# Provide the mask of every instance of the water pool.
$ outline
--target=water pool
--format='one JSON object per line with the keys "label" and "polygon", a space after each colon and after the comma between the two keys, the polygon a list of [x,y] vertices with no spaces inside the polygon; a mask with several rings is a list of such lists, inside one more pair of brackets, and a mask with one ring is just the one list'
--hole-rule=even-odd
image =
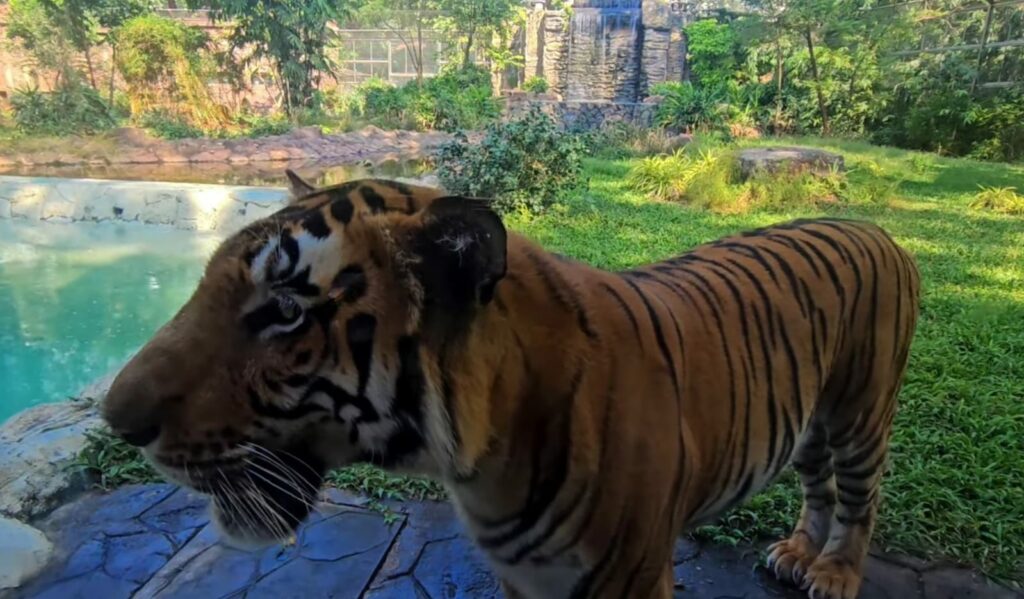
{"label": "water pool", "polygon": [[0,221],[0,422],[30,406],[74,395],[89,383],[115,369],[177,310],[195,288],[207,259],[220,240],[215,236],[128,223],[77,224],[73,225]]}

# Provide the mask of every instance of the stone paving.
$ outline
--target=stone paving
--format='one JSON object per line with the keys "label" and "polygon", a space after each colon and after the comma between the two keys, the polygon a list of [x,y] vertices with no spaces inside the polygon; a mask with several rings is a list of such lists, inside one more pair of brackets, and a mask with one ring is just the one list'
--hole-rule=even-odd
{"label": "stone paving", "polygon": [[[208,519],[203,497],[165,484],[124,487],[112,493],[88,495],[62,507],[36,524],[57,547],[49,565],[33,580],[16,590],[0,593],[3,598],[73,599],[166,598],[312,598],[325,597],[378,599],[404,598],[439,599],[500,597],[499,588],[480,554],[462,534],[451,508],[445,503],[422,502],[395,504],[390,519],[367,508],[364,499],[334,490],[326,491],[319,511],[300,530],[293,545],[249,552],[221,545]],[[680,597],[706,598],[761,597],[796,599],[807,595],[777,584],[760,564],[761,552],[754,548],[703,547],[691,541],[681,540],[674,555]],[[965,569],[872,556],[860,598],[936,599],[971,598],[1009,599],[1023,595],[988,582]]]}

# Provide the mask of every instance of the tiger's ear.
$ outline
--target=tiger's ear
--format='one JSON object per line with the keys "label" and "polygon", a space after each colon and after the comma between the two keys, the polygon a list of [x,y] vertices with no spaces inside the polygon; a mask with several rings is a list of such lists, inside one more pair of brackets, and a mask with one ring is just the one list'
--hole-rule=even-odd
{"label": "tiger's ear", "polygon": [[421,228],[415,234],[415,252],[420,258],[420,276],[427,299],[442,308],[456,309],[488,304],[493,297],[496,285],[505,276],[507,261],[507,234],[501,219],[492,209],[489,201],[455,196],[448,196],[436,200],[425,209]]}
{"label": "tiger's ear", "polygon": [[300,176],[290,169],[286,169],[285,172],[289,182],[289,189],[291,193],[291,200],[296,200],[316,190],[315,187],[303,180]]}

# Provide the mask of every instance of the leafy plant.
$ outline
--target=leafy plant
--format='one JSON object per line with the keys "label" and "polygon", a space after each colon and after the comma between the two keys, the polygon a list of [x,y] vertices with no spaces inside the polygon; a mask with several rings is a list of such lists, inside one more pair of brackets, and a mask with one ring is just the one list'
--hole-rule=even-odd
{"label": "leafy plant", "polygon": [[131,113],[138,118],[149,112],[175,113],[191,125],[203,130],[213,130],[223,127],[228,121],[226,111],[213,100],[206,85],[209,72],[202,59],[209,40],[200,29],[185,25],[179,21],[154,15],[147,15],[129,19],[115,34],[118,50],[116,57],[118,69],[127,84]]}
{"label": "leafy plant", "polygon": [[524,91],[531,93],[546,93],[549,89],[548,81],[544,78],[539,76],[531,76],[524,81],[521,88]]}
{"label": "leafy plant", "polygon": [[695,86],[688,82],[671,82],[658,84],[652,89],[652,93],[663,97],[656,114],[656,121],[659,126],[686,131],[708,131],[722,128],[727,120],[723,102],[724,98],[721,90]]}
{"label": "leafy plant", "polygon": [[138,119],[139,125],[156,137],[170,140],[203,137],[203,131],[193,126],[180,115],[160,109],[155,109],[145,113]]}
{"label": "leafy plant", "polygon": [[412,81],[401,87],[396,87],[380,79],[370,79],[357,88],[352,108],[372,123],[382,127],[454,131],[460,129],[476,129],[497,118],[500,108],[492,94],[488,72],[480,67],[472,66],[467,68],[448,68],[437,76],[420,82]]}
{"label": "leafy plant", "polygon": [[505,212],[519,210],[539,212],[556,202],[563,193],[581,185],[581,160],[585,147],[581,139],[560,130],[551,118],[535,108],[520,118],[509,122],[493,123],[486,128],[483,139],[478,145],[471,145],[464,135],[458,133],[455,140],[441,147],[436,157],[437,173],[444,187],[450,192],[478,197],[493,198],[497,209]]}
{"label": "leafy plant", "polygon": [[1024,215],[1024,195],[1020,194],[1014,187],[982,187],[980,191],[973,197],[969,204],[972,208],[1016,215]]}
{"label": "leafy plant", "polygon": [[735,29],[727,24],[719,23],[714,19],[700,19],[685,27],[689,67],[701,87],[716,89],[721,88],[733,78],[738,65],[738,58],[741,54],[738,35]]}
{"label": "leafy plant", "polygon": [[63,81],[54,92],[42,92],[37,89],[25,89],[16,91],[11,98],[11,104],[17,128],[24,133],[35,135],[62,135],[95,133],[112,127],[117,123],[109,109],[97,92],[73,77]]}
{"label": "leafy plant", "polygon": [[71,466],[79,469],[94,482],[97,487],[104,490],[108,490],[124,485],[161,481],[160,476],[143,457],[138,449],[104,428],[86,432],[86,444]]}
{"label": "leafy plant", "polygon": [[306,2],[295,2],[288,0],[189,0],[189,7],[210,9],[212,18],[233,23],[228,40],[232,48],[245,56],[245,61],[267,60],[272,64],[283,92],[285,109],[289,114],[299,108],[312,106],[316,99],[315,92],[323,75],[334,70],[327,53],[336,32],[329,24],[346,22],[353,14],[357,3],[353,0],[314,0]]}

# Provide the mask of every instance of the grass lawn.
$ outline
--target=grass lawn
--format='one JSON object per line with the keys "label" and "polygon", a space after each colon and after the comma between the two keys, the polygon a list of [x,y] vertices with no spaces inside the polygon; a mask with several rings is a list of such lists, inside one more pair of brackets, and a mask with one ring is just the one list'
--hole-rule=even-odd
{"label": "grass lawn", "polygon": [[[971,564],[1002,580],[1024,582],[1024,217],[982,212],[967,206],[980,185],[1024,189],[1024,166],[986,163],[876,147],[860,143],[809,139],[786,140],[782,142],[819,146],[845,154],[851,184],[877,185],[884,179],[896,189],[893,200],[860,206],[830,206],[828,214],[868,219],[881,225],[916,256],[924,280],[922,313],[900,402],[876,540],[881,547],[931,558],[944,557]],[[610,269],[620,269],[681,253],[687,248],[733,232],[821,212],[798,210],[722,215],[652,200],[629,190],[624,180],[634,160],[590,160],[585,164],[590,186],[538,218],[514,215],[505,219],[509,226],[543,243],[547,248]],[[789,476],[716,524],[697,531],[696,535],[729,543],[788,534],[800,505],[795,477]],[[332,474],[331,483],[378,498],[435,497],[441,492],[436,484],[393,476],[362,466]],[[114,485],[153,476],[126,464],[110,438],[102,438],[82,460],[96,471],[119,470],[104,483]]]}
{"label": "grass lawn", "polygon": [[[737,231],[795,217],[829,214],[871,220],[881,225],[916,256],[923,280],[922,312],[900,401],[876,538],[881,547],[929,557],[945,557],[975,565],[1003,580],[1024,581],[1024,217],[981,212],[967,207],[980,185],[1024,189],[1024,166],[977,162],[848,142],[813,139],[782,140],[837,151],[845,155],[851,185],[882,177],[897,185],[896,197],[887,205],[831,207],[823,211],[754,212],[740,215],[718,215],[673,204],[653,202],[631,190],[623,183],[632,161],[589,160],[590,186],[561,207],[537,218],[508,218],[509,225],[550,248],[605,268],[618,269],[671,256],[697,244]],[[792,475],[698,535],[728,542],[788,534],[798,510],[798,487]]]}

